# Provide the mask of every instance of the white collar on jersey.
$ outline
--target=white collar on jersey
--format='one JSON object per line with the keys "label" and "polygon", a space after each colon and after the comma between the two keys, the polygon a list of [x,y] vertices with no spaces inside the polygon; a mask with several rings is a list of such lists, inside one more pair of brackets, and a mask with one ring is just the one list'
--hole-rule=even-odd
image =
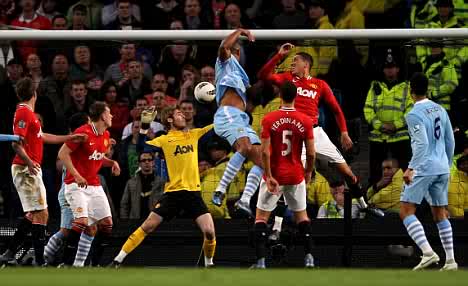
{"label": "white collar on jersey", "polygon": [[295,108],[293,107],[289,107],[281,106],[280,110],[287,111],[295,111]]}
{"label": "white collar on jersey", "polygon": [[100,135],[96,127],[92,121],[90,124],[94,133],[96,134],[94,135]]}
{"label": "white collar on jersey", "polygon": [[415,101],[414,105],[427,102],[430,100],[427,98],[424,99],[416,102]]}
{"label": "white collar on jersey", "polygon": [[303,78],[296,76],[294,76],[293,81],[292,79],[293,83],[294,83],[298,81],[298,80],[305,79],[309,80],[312,79],[312,76],[308,75],[310,76],[305,77],[301,77]]}
{"label": "white collar on jersey", "polygon": [[18,104],[19,107],[23,106],[34,112],[32,108],[32,107],[27,104],[23,103]]}

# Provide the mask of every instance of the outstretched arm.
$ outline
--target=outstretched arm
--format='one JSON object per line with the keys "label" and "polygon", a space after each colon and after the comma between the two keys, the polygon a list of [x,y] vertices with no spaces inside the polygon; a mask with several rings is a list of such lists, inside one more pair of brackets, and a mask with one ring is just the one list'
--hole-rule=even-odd
{"label": "outstretched arm", "polygon": [[272,57],[260,70],[257,75],[258,78],[262,80],[268,80],[272,81],[276,84],[279,85],[287,79],[285,78],[284,78],[283,74],[275,74],[273,73],[276,65],[281,61],[285,58],[284,57],[288,55],[291,50],[291,49],[295,47],[289,43],[285,43],[287,44],[282,45],[280,49],[277,54]]}
{"label": "outstretched arm", "polygon": [[246,36],[251,42],[255,41],[254,35],[250,33],[250,31],[245,29],[239,28],[224,39],[219,47],[218,56],[222,62],[226,61],[227,60],[231,57],[231,50],[236,43],[237,43],[238,39],[241,35]]}

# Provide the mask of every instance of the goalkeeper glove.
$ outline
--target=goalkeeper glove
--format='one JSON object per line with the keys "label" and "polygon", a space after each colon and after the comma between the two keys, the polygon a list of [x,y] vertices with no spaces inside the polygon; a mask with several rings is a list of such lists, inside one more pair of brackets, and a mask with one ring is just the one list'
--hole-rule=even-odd
{"label": "goalkeeper glove", "polygon": [[153,122],[157,114],[157,111],[156,111],[154,106],[151,107],[146,109],[142,111],[141,116],[141,130],[140,132],[145,135],[150,127],[151,122]]}

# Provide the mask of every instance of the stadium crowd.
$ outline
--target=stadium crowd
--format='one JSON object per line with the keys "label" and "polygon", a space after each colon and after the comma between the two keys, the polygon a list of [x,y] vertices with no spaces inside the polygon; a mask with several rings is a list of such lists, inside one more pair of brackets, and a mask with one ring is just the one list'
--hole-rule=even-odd
{"label": "stadium crowd", "polygon": [[[217,103],[202,104],[194,100],[193,89],[201,81],[215,82],[215,62],[219,43],[178,41],[171,43],[164,42],[2,41],[0,45],[0,134],[11,134],[13,117],[18,100],[15,93],[15,83],[23,77],[30,77],[34,82],[38,96],[36,107],[44,132],[68,134],[68,122],[72,115],[81,112],[88,113],[88,107],[95,101],[105,101],[111,109],[113,121],[110,131],[113,144],[108,156],[118,161],[121,167],[121,176],[112,177],[109,170],[101,170],[101,181],[109,196],[114,218],[145,219],[162,194],[167,172],[162,154],[139,153],[138,139],[141,112],[153,104],[158,112],[171,105],[179,105],[186,118],[188,128],[202,127],[212,123]],[[356,157],[363,137],[369,137],[369,174],[367,198],[370,204],[388,211],[398,211],[404,171],[411,156],[410,141],[404,117],[413,105],[407,81],[414,71],[423,71],[429,79],[430,97],[449,111],[457,141],[457,160],[452,168],[449,191],[449,212],[452,217],[463,217],[468,205],[468,176],[467,113],[468,47],[444,41],[428,42],[419,45],[397,42],[336,41],[303,40],[295,42],[294,52],[280,60],[275,67],[276,73],[288,70],[295,52],[306,52],[314,59],[312,75],[327,81],[343,109],[355,148],[345,156]],[[400,28],[455,28],[468,26],[468,2],[456,0],[372,0],[278,0],[274,1],[174,0],[82,0],[78,1],[34,0],[0,0],[0,29],[85,30],[190,29],[323,29]],[[214,217],[228,219],[234,216],[233,205],[242,192],[250,165],[245,164],[229,187],[226,203],[219,207],[210,202],[231,154],[230,144],[210,132],[200,143],[199,166],[203,199]],[[254,130],[260,133],[262,116],[279,108],[278,87],[270,82],[257,79],[257,73],[265,63],[274,56],[282,43],[267,44],[260,42],[252,44],[241,43],[242,61],[254,87],[249,90],[248,110]],[[307,186],[311,217],[342,218],[344,181],[341,177],[329,183],[318,173],[315,180]],[[8,142],[0,142],[0,217],[21,217],[21,206],[11,181],[10,167],[14,153]],[[51,219],[59,217],[57,193],[61,183],[61,165],[56,156],[60,146],[45,145],[42,168]],[[339,141],[336,125],[329,111],[323,108],[319,121],[335,143]],[[158,116],[152,124],[148,136],[151,140],[167,132]],[[362,125],[368,126],[369,134],[361,135]]]}

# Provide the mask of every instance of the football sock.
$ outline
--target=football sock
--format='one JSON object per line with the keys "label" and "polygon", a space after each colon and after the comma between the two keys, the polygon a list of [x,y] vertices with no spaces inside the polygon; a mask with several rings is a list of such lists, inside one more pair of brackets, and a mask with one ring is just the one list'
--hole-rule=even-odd
{"label": "football sock", "polygon": [[246,202],[250,202],[251,197],[254,195],[260,183],[263,173],[263,169],[258,166],[254,165],[256,166],[253,166],[249,173],[247,177],[246,184],[244,190],[242,194],[241,200]]}
{"label": "football sock", "polygon": [[83,232],[81,235],[78,245],[76,256],[73,265],[75,267],[84,267],[84,264],[88,256],[94,237],[88,235]]}
{"label": "football sock", "polygon": [[35,259],[36,265],[43,265],[45,262],[43,254],[44,254],[44,249],[46,237],[45,233],[46,231],[46,225],[37,224],[33,224],[31,229],[32,239],[33,249],[34,247]]}
{"label": "football sock", "polygon": [[446,262],[448,261],[450,262],[455,261],[454,256],[453,239],[452,228],[450,223],[449,220],[445,219],[436,224],[438,225],[437,226],[439,231],[439,235],[444,249],[446,254]]}
{"label": "football sock", "polygon": [[44,253],[44,257],[48,263],[51,263],[54,259],[58,251],[61,247],[63,245],[64,239],[64,235],[61,231],[57,231],[50,239],[45,247]]}
{"label": "football sock", "polygon": [[112,227],[112,225],[106,225],[100,227],[92,245],[93,252],[91,256],[91,266],[105,265],[106,263],[107,262],[102,263],[101,260],[105,248],[108,246],[111,239]]}
{"label": "football sock", "polygon": [[72,227],[66,240],[63,257],[63,263],[66,265],[72,265],[75,259],[76,254],[78,245],[81,235],[82,232],[86,229],[86,225],[79,224],[74,222],[73,224],[72,222]]}
{"label": "football sock", "polygon": [[19,224],[17,230],[14,235],[8,247],[8,251],[12,254],[14,255],[17,251],[19,247],[23,244],[27,235],[31,232],[32,226],[32,222],[26,218],[22,218],[22,219]]}
{"label": "football sock", "polygon": [[311,252],[313,245],[313,241],[311,235],[311,226],[310,221],[303,221],[298,224],[298,229],[304,241],[304,251],[306,255],[309,254],[311,254]]}
{"label": "football sock", "polygon": [[123,246],[122,249],[118,255],[114,260],[120,263],[122,263],[126,256],[130,253],[137,247],[138,247],[145,238],[147,235],[140,226],[135,232],[131,234]]}
{"label": "football sock", "polygon": [[266,251],[267,229],[268,231],[266,222],[261,221],[257,221],[254,226],[255,235],[255,239],[256,257],[259,262],[262,258],[263,260],[263,265],[264,263],[264,259],[266,256]]}
{"label": "football sock", "polygon": [[415,215],[411,215],[406,217],[403,221],[408,233],[413,240],[418,246],[420,248],[424,255],[428,256],[433,254],[433,250],[428,242],[423,228],[420,222]]}
{"label": "football sock", "polygon": [[230,158],[230,159],[228,163],[221,179],[216,190],[216,191],[220,191],[225,194],[228,186],[232,181],[242,166],[242,165],[246,159],[241,153],[237,152]]}
{"label": "football sock", "polygon": [[283,217],[277,216],[275,216],[274,220],[274,224],[272,230],[275,231],[281,232],[282,227]]}
{"label": "football sock", "polygon": [[213,258],[215,253],[216,245],[216,239],[210,240],[209,240],[205,238],[203,244],[203,249],[205,257],[205,266],[213,264]]}

